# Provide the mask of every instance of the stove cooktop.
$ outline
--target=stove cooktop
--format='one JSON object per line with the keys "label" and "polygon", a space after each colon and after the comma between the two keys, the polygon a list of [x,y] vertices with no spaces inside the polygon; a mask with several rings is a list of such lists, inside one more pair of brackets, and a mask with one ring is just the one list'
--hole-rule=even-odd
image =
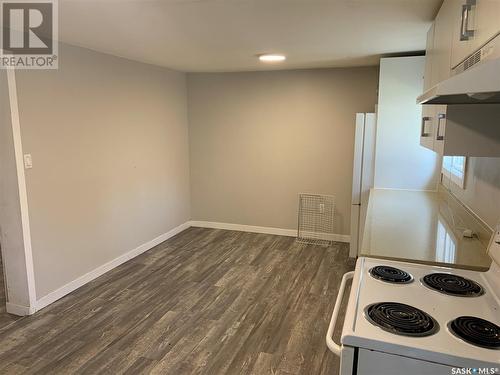
{"label": "stove cooktop", "polygon": [[468,316],[461,316],[450,322],[449,327],[450,331],[458,337],[469,343],[488,349],[500,349],[500,327],[493,323],[480,318]]}
{"label": "stove cooktop", "polygon": [[428,336],[436,333],[439,329],[438,323],[427,313],[417,308],[406,304],[391,302],[381,302],[372,304],[366,307],[365,312],[368,320],[377,326],[387,331],[398,335],[418,337]]}
{"label": "stove cooktop", "polygon": [[422,283],[426,286],[441,293],[454,296],[467,297],[476,297],[482,295],[484,292],[482,287],[478,283],[464,277],[457,275],[445,273],[437,273],[430,273],[422,278]]}
{"label": "stove cooktop", "polygon": [[[343,345],[358,347],[459,367],[473,367],[500,366],[500,352],[491,348],[498,338],[497,328],[500,324],[500,295],[495,294],[494,283],[486,277],[487,273],[368,258],[359,258],[357,264],[349,299],[341,341]],[[460,317],[468,317],[481,320],[492,324],[465,324]],[[423,280],[434,280],[439,287],[431,288]],[[475,298],[460,298],[463,294]],[[472,325],[477,332],[470,334]],[[389,281],[381,279],[387,275]]]}
{"label": "stove cooktop", "polygon": [[370,275],[375,278],[386,282],[393,283],[409,283],[413,281],[413,277],[408,273],[400,269],[394,267],[383,265],[372,267],[369,271]]}

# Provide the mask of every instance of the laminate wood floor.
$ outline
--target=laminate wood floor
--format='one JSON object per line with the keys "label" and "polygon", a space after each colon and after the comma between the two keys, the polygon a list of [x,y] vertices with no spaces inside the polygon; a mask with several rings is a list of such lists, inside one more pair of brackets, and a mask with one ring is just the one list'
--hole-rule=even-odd
{"label": "laminate wood floor", "polygon": [[118,267],[32,316],[23,318],[0,330],[0,374],[30,373],[45,374],[268,374],[338,374],[338,359],[326,348],[325,335],[342,275],[355,266],[348,258],[348,244],[336,243],[329,247],[300,244],[290,237],[198,228],[191,228]]}

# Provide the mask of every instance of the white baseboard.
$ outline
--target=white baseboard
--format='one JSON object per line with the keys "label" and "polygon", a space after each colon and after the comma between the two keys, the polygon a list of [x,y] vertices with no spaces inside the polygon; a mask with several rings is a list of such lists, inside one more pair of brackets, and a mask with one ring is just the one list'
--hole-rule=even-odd
{"label": "white baseboard", "polygon": [[308,232],[305,232],[304,235],[307,239],[307,237],[312,238],[317,238],[321,240],[325,240],[329,241],[340,242],[350,243],[350,235],[335,234],[323,233],[312,233],[312,231],[309,235]]}
{"label": "white baseboard", "polygon": [[19,316],[24,316],[33,314],[35,312],[35,308],[34,307],[19,305],[8,302],[6,304],[6,309],[7,313],[8,313]]}
{"label": "white baseboard", "polygon": [[351,239],[351,236],[349,235],[336,234],[332,236],[332,241],[348,243],[350,243]]}
{"label": "white baseboard", "polygon": [[257,233],[278,235],[295,237],[297,234],[297,230],[268,227],[254,226],[238,224],[222,223],[218,222],[200,221],[191,221],[190,224],[193,227],[197,227],[230,230]]}
{"label": "white baseboard", "polygon": [[[41,309],[70,293],[107,272],[129,260],[141,254],[159,244],[190,227],[190,222],[186,222],[173,229],[134,249],[108,262],[85,274],[72,281],[58,289],[39,299],[36,303],[36,311]],[[31,314],[35,312],[34,310]]]}
{"label": "white baseboard", "polygon": [[[268,234],[296,237],[297,235],[297,230],[292,229],[288,229],[269,227],[254,226],[238,224],[222,223],[218,222],[200,221],[191,221],[190,225],[194,227],[198,227],[229,230]],[[325,234],[325,239],[338,242],[350,242],[350,235],[334,234]]]}

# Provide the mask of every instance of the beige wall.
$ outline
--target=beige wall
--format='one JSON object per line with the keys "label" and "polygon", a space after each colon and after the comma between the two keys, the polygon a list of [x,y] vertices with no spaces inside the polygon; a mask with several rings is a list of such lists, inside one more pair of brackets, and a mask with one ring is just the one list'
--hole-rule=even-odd
{"label": "beige wall", "polygon": [[21,128],[24,152],[33,154],[33,169],[26,170],[26,178],[31,228],[37,299],[42,297],[90,271],[189,220],[189,170],[186,78],[184,74],[74,47],[63,45],[60,50],[59,71],[22,71],[17,73]]}
{"label": "beige wall", "polygon": [[376,101],[378,67],[364,68],[209,74],[188,74],[192,219],[239,224],[295,229],[297,220],[297,195],[301,192],[334,194],[337,199],[336,233],[349,234],[355,112],[373,112]]}
{"label": "beige wall", "polygon": [[473,211],[487,224],[493,229],[500,220],[500,158],[478,158],[470,157],[468,161],[465,185],[465,189],[462,189],[456,185],[448,181],[444,181],[444,185],[467,206]]}
{"label": "beige wall", "polygon": [[378,102],[377,131],[374,184],[376,188],[415,190],[436,190],[439,179],[440,168],[438,155],[420,145],[420,123],[422,106],[416,104],[415,98],[422,93],[425,56],[414,56],[412,57],[384,58],[380,63],[380,82]]}

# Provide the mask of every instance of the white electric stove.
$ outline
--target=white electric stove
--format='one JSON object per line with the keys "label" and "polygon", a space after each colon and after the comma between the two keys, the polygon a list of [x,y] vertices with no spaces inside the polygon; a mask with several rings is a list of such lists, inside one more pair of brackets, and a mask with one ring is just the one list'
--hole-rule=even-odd
{"label": "white electric stove", "polygon": [[[489,247],[489,254],[493,261],[489,272],[480,272],[369,258],[359,258],[354,271],[344,275],[327,336],[327,345],[333,352],[341,357],[340,375],[401,375],[500,374],[500,229],[494,236]],[[332,337],[346,283],[348,278],[353,278],[340,344],[336,344]]]}

